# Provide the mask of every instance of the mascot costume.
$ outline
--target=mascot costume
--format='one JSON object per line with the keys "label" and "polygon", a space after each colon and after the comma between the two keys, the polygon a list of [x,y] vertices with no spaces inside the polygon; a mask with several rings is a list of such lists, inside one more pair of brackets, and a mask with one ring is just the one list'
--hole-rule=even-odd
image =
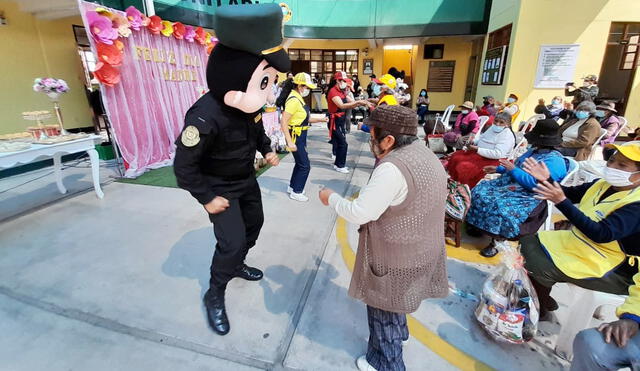
{"label": "mascot costume", "polygon": [[255,176],[254,162],[256,151],[260,151],[270,165],[278,165],[279,159],[270,147],[270,139],[265,135],[260,112],[268,99],[278,72],[286,72],[292,67],[288,55],[282,46],[283,10],[278,4],[253,4],[219,7],[215,16],[215,29],[219,42],[210,55],[206,71],[209,91],[192,106],[186,114],[184,128],[176,143],[177,147],[174,164],[178,185],[189,192],[208,212],[217,241],[210,271],[210,286],[203,299],[209,323],[213,330],[220,335],[228,334],[230,327],[225,307],[225,290],[228,282],[235,277],[253,281],[261,280],[263,273],[258,269],[247,266],[244,262],[249,249],[255,245],[264,220],[260,189]]}

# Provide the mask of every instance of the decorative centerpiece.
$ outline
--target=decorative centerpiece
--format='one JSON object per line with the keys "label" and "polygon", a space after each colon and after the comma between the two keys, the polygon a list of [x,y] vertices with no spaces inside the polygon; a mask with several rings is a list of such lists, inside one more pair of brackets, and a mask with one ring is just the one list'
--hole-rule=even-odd
{"label": "decorative centerpiece", "polygon": [[54,107],[61,133],[64,135],[68,134],[63,126],[63,119],[59,103],[60,95],[69,91],[69,87],[65,81],[61,79],[49,78],[36,78],[33,87],[34,91],[45,93],[54,104]]}
{"label": "decorative centerpiece", "polygon": [[28,130],[36,141],[38,140],[47,139],[49,136],[43,123],[43,121],[52,117],[51,113],[48,111],[32,111],[28,112],[23,112],[22,114],[24,119],[31,121],[36,121],[38,127],[29,127]]}

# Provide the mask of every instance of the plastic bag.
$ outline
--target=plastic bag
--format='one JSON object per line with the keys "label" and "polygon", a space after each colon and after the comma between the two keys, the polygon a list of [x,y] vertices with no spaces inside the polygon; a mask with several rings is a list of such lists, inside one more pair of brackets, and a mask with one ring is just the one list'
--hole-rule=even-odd
{"label": "plastic bag", "polygon": [[485,330],[496,340],[519,344],[532,340],[536,333],[539,317],[539,302],[535,291],[523,266],[524,260],[520,253],[506,242],[496,242],[496,246],[501,252],[502,262],[496,270],[484,283],[480,303],[476,309],[475,316]]}

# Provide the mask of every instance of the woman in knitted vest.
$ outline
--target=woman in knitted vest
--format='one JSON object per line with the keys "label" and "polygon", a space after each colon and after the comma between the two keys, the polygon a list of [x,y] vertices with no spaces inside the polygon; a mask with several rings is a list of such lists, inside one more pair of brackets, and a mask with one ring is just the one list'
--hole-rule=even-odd
{"label": "woman in knitted vest", "polygon": [[417,311],[422,299],[447,296],[448,289],[443,225],[447,192],[446,173],[435,155],[417,140],[417,118],[415,112],[407,107],[390,105],[377,107],[365,121],[371,128],[370,148],[373,154],[379,160],[367,185],[363,187],[357,199],[350,201],[327,189],[320,191],[320,198],[323,204],[332,206],[341,217],[354,224],[361,225],[357,255],[349,290],[350,296],[363,301],[367,306],[368,321],[370,333],[367,355],[359,358],[356,363],[360,370],[405,370],[402,355],[402,342],[408,339],[406,313]]}

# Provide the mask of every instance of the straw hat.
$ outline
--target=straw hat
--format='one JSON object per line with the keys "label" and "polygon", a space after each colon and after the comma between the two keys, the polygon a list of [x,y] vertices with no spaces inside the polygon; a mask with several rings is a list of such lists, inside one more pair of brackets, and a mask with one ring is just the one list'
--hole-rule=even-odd
{"label": "straw hat", "polygon": [[471,110],[475,109],[474,108],[474,106],[473,102],[469,101],[466,101],[462,104],[458,106],[460,107],[467,108]]}

